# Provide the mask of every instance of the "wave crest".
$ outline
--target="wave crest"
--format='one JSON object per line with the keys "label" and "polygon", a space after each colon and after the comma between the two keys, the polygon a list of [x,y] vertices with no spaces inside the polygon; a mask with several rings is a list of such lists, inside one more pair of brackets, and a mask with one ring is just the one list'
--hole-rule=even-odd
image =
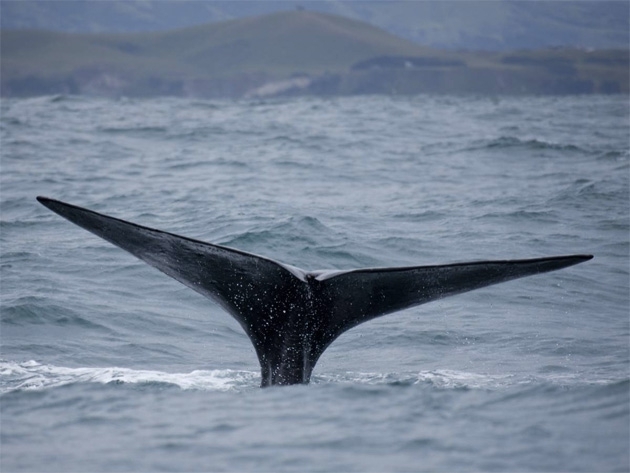
{"label": "wave crest", "polygon": [[72,368],[41,364],[33,360],[21,363],[5,361],[0,361],[0,393],[22,390],[40,390],[73,384],[82,383],[160,385],[172,385],[184,390],[201,390],[226,391],[258,385],[260,376],[257,372],[227,369],[223,370],[195,370],[189,373],[175,373],[114,367],[99,368],[95,367]]}

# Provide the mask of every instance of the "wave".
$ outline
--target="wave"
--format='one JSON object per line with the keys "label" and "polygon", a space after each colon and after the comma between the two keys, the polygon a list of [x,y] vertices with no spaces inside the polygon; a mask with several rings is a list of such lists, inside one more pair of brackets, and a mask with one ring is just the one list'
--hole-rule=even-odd
{"label": "wave", "polygon": [[108,330],[104,326],[94,322],[65,307],[60,306],[46,302],[43,298],[30,296],[23,298],[9,306],[3,308],[0,321],[4,325],[26,326],[34,324],[49,324],[57,326],[73,326],[82,327],[95,330]]}
{"label": "wave", "polygon": [[164,134],[168,132],[168,128],[164,126],[130,126],[126,127],[114,126],[110,126],[106,127],[102,127],[98,130],[103,133],[117,134],[130,133],[155,134]]}
{"label": "wave", "polygon": [[343,384],[392,385],[428,385],[439,388],[450,389],[491,389],[515,384],[513,375],[487,375],[446,369],[426,371],[414,373],[370,373],[350,372],[339,375],[321,375],[313,377],[315,382],[331,382]]}
{"label": "wave", "polygon": [[[183,390],[212,391],[239,391],[257,388],[260,382],[260,374],[256,371],[224,369],[208,370],[195,370],[188,373],[174,373],[150,370],[139,370],[117,367],[65,367],[42,364],[32,360],[22,363],[0,360],[0,394],[18,391],[39,391],[69,385],[87,383],[110,384],[123,384],[159,387],[174,387]],[[482,374],[455,370],[440,369],[409,373],[373,373],[351,372],[335,374],[318,374],[313,377],[312,384],[317,385],[335,384],[345,386],[406,386],[419,385],[448,390],[475,389],[494,390],[526,385],[536,388],[542,386],[598,385],[609,386],[627,385],[629,380],[607,379],[585,380],[580,376],[567,373],[551,373],[541,376],[522,377],[512,374]]]}
{"label": "wave", "polygon": [[468,150],[489,149],[512,149],[517,148],[529,150],[545,150],[566,151],[584,153],[588,153],[588,151],[575,145],[550,142],[536,139],[521,139],[511,136],[500,136],[499,138],[484,140],[473,146]]}
{"label": "wave", "polygon": [[492,140],[488,145],[489,148],[497,147],[498,148],[512,148],[514,147],[537,150],[558,150],[565,151],[586,152],[586,150],[574,145],[549,142],[535,139],[523,140],[514,137],[509,136],[505,137],[501,137],[495,140]]}
{"label": "wave", "polygon": [[250,246],[257,246],[263,243],[270,245],[275,242],[286,244],[286,242],[296,242],[316,246],[321,246],[332,243],[330,235],[334,235],[334,231],[315,217],[307,216],[301,217],[291,217],[277,223],[268,224],[259,228],[250,230],[226,237],[222,244],[226,246],[246,248]]}
{"label": "wave", "polygon": [[172,386],[177,387],[183,390],[197,390],[226,391],[258,385],[260,376],[257,372],[238,370],[195,370],[189,373],[174,373],[146,370],[138,370],[116,367],[83,367],[75,368],[41,364],[33,360],[21,363],[6,361],[0,361],[0,395],[8,392],[24,390],[41,390],[80,383],[122,384]]}

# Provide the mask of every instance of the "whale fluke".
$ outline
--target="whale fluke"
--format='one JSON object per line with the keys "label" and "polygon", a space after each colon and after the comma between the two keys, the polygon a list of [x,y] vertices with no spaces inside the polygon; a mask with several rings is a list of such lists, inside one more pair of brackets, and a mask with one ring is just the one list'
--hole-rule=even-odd
{"label": "whale fluke", "polygon": [[321,354],[342,333],[359,324],[379,316],[449,296],[522,277],[560,269],[592,259],[592,255],[574,255],[529,259],[459,263],[443,265],[327,271],[307,271],[260,256],[231,248],[212,244],[139,225],[46,197],[37,197],[38,201],[54,212],[126,251],[203,295],[216,301],[238,321],[254,345],[261,366],[262,386],[308,383],[313,369]]}

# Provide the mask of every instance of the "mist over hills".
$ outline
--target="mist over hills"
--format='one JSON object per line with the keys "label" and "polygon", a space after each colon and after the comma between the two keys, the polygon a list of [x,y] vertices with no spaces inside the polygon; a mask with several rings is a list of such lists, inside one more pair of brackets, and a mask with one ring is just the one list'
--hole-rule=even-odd
{"label": "mist over hills", "polygon": [[223,98],[257,97],[285,95],[409,94],[422,93],[547,94],[602,93],[628,93],[628,50],[592,50],[564,48],[514,52],[480,52],[441,50],[422,46],[364,22],[309,10],[292,10],[166,31],[124,33],[71,33],[36,30],[2,30],[0,45],[0,93],[4,96],[27,96],[57,93],[114,96],[153,96],[160,95]]}
{"label": "mist over hills", "polygon": [[167,30],[303,8],[307,10],[336,15],[372,24],[395,35],[423,45],[444,49],[492,50],[534,49],[552,47],[609,48],[626,48],[630,40],[629,26],[630,4],[626,1],[509,1],[505,0],[361,1],[320,0],[316,1],[172,1],[156,0],[100,1],[70,0],[60,1],[38,0],[2,0],[0,22],[1,29],[42,29],[54,31],[92,33],[114,33]]}

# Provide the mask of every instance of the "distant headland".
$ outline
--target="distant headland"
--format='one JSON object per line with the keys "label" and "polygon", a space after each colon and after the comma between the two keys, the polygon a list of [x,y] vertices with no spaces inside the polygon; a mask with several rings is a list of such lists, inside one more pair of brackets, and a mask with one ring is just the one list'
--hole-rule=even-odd
{"label": "distant headland", "polygon": [[395,36],[370,24],[338,16],[306,10],[294,10],[160,32],[90,34],[27,30],[1,30],[1,64],[0,93],[4,98],[55,94],[69,94],[116,97],[178,96],[208,98],[238,98],[307,95],[326,96],[372,94],[419,94],[423,93],[509,95],[548,95],[629,93],[629,49],[592,50],[581,48],[558,48],[504,52],[458,51],[429,48]]}

